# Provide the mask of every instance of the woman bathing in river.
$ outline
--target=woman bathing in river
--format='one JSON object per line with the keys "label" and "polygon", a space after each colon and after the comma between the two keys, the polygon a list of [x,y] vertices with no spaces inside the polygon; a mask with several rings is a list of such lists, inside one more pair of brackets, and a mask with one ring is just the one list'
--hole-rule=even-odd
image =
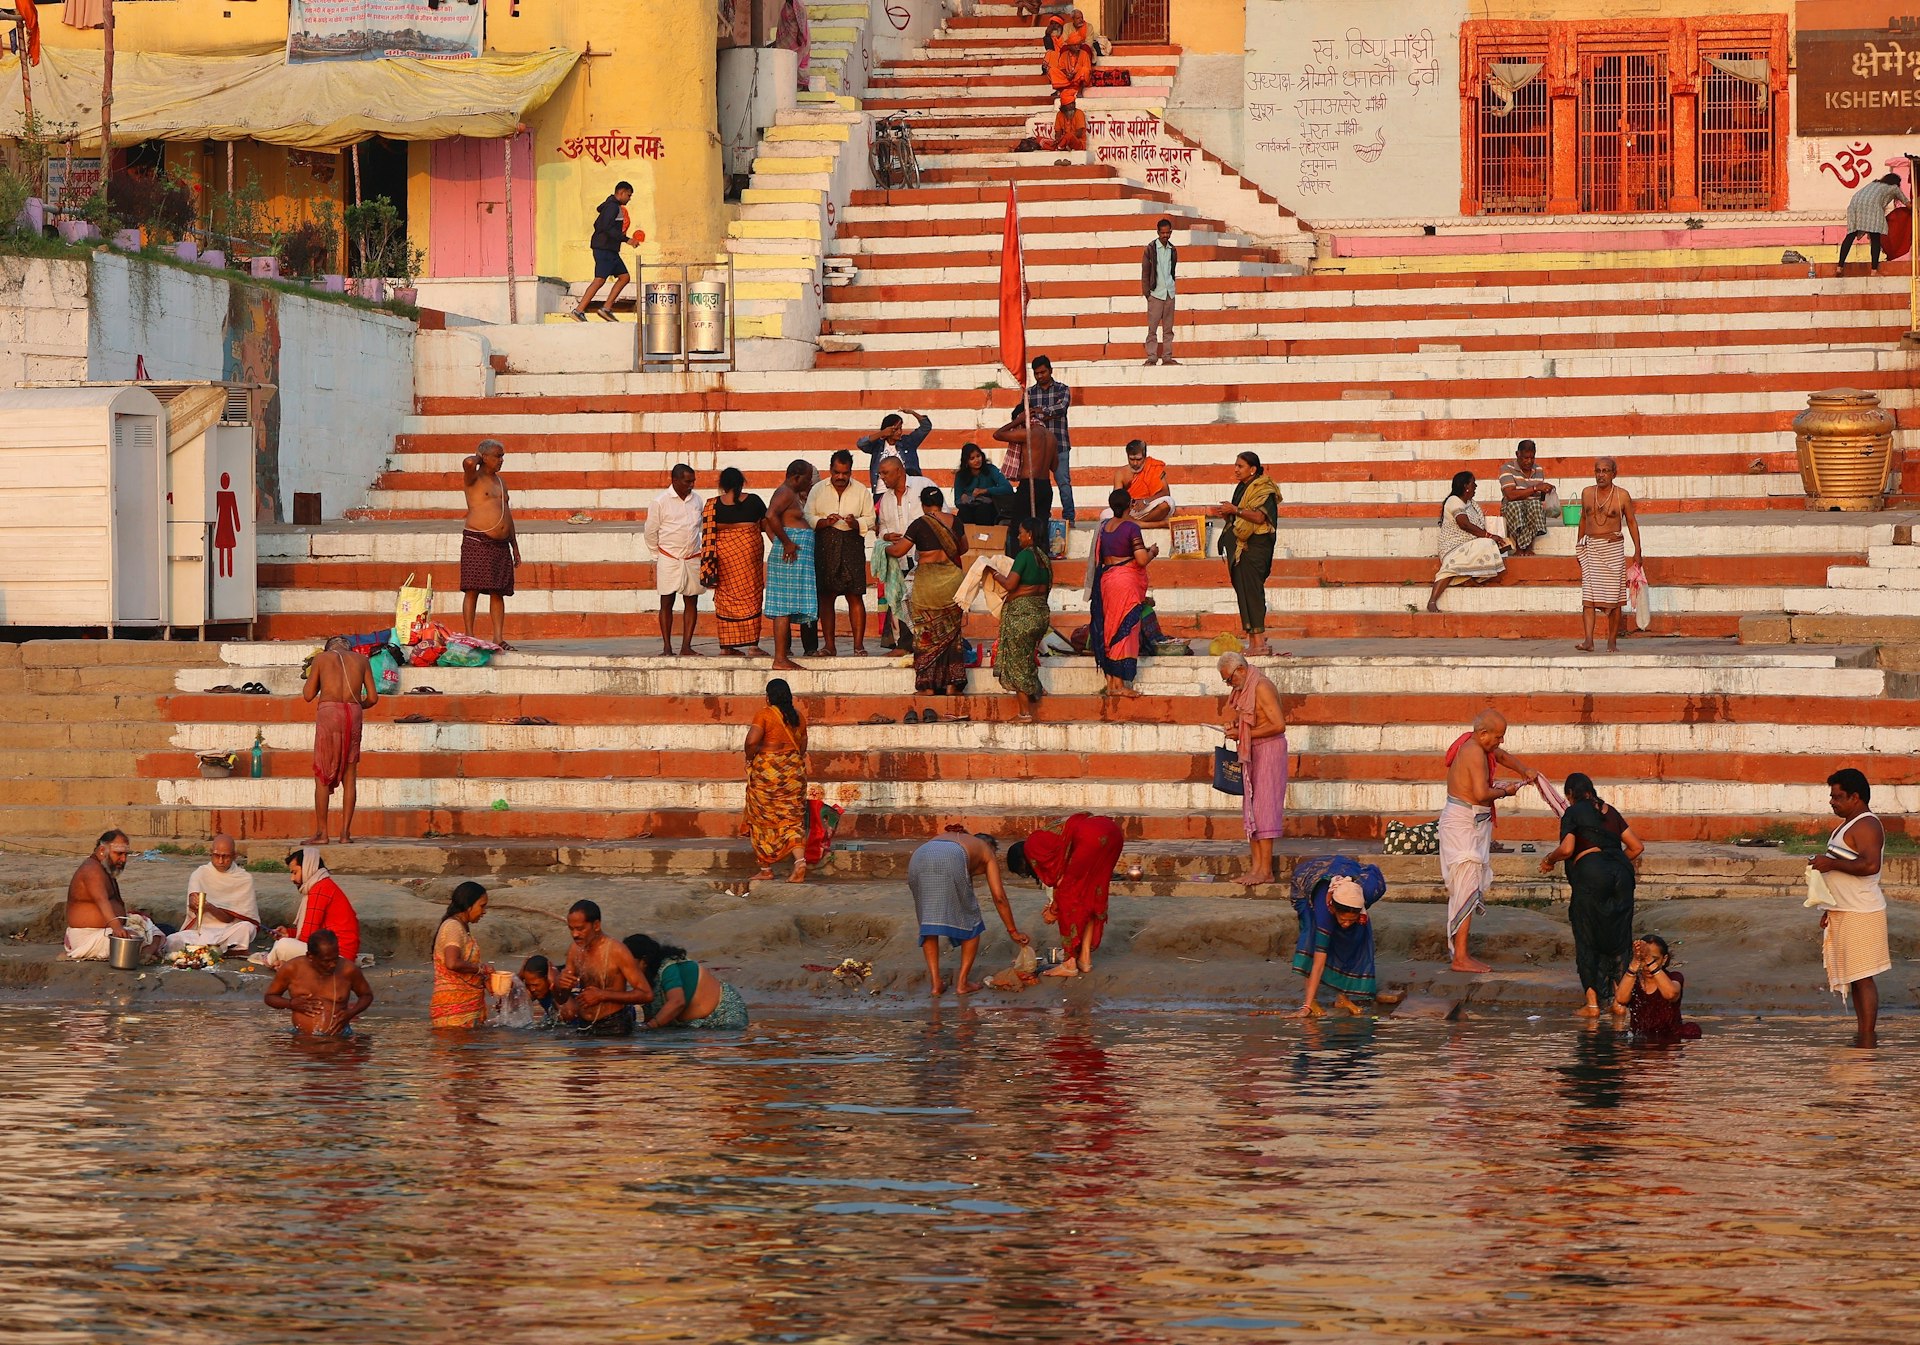
{"label": "woman bathing in river", "polygon": [[719,980],[712,972],[691,960],[683,948],[662,944],[646,934],[634,934],[623,940],[652,988],[652,998],[640,1027],[650,1030],[678,1027],[739,1031],[749,1027],[748,1009],[737,990]]}

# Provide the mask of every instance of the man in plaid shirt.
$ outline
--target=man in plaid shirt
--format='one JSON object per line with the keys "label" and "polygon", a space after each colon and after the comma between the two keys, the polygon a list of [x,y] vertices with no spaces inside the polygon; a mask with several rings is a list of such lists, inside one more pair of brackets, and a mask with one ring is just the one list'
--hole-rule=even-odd
{"label": "man in plaid shirt", "polygon": [[1023,404],[1035,424],[1043,426],[1052,433],[1056,447],[1053,475],[1058,485],[1062,516],[1070,526],[1076,518],[1070,479],[1070,436],[1068,416],[1072,400],[1070,387],[1053,377],[1050,359],[1043,354],[1032,359],[1034,382],[1023,391]]}

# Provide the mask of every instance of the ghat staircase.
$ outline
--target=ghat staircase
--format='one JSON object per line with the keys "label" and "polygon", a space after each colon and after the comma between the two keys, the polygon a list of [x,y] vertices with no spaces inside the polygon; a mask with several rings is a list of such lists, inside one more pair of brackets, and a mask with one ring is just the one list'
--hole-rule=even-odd
{"label": "ghat staircase", "polygon": [[[795,372],[636,375],[601,357],[606,333],[574,327],[493,331],[506,370],[423,362],[418,409],[354,520],[263,537],[261,644],[224,647],[216,662],[146,672],[134,698],[88,709],[129,723],[122,778],[53,729],[33,737],[31,821],[64,835],[127,819],[147,836],[304,835],[311,725],[297,692],[299,660],[321,635],[385,626],[404,577],[432,575],[443,611],[457,603],[458,463],[480,437],[503,439],[525,554],[508,634],[524,648],[481,670],[419,669],[369,719],[359,832],[370,837],[457,836],[496,846],[732,836],[739,820],[741,735],[767,678],[765,661],[655,659],[652,567],[640,526],[672,463],[690,463],[704,492],[728,464],[768,495],[793,457],[824,461],[897,409],[933,418],[923,466],[945,486],[963,441],[985,441],[1019,396],[995,363],[995,260],[1008,180],[1019,183],[1031,294],[1029,341],[1074,389],[1072,466],[1082,518],[1054,595],[1059,630],[1080,625],[1089,520],[1135,436],[1166,460],[1183,506],[1223,499],[1236,452],[1257,451],[1287,500],[1268,601],[1295,752],[1289,834],[1366,843],[1392,818],[1430,817],[1439,804],[1438,754],[1484,705],[1509,712],[1514,750],[1556,776],[1587,769],[1649,840],[1721,840],[1823,813],[1825,775],[1842,763],[1866,767],[1884,815],[1920,807],[1920,713],[1911,666],[1867,624],[1817,644],[1784,644],[1800,617],[1910,619],[1920,587],[1912,514],[1807,514],[1788,425],[1810,391],[1841,385],[1875,390],[1910,434],[1917,416],[1900,281],[1774,265],[1633,265],[1521,270],[1422,251],[1389,271],[1309,270],[1311,231],[1188,140],[1163,115],[1179,52],[1120,46],[1106,62],[1134,79],[1089,95],[1089,116],[1118,131],[1128,157],[1015,151],[1045,109],[1036,31],[986,4],[868,82],[866,109],[912,115],[926,177],[918,191],[858,191],[826,243],[852,281],[826,288],[817,368]],[[1144,843],[1238,842],[1238,807],[1208,788],[1220,706],[1210,659],[1147,659],[1137,702],[1108,703],[1087,660],[1050,661],[1042,723],[1022,726],[987,670],[935,725],[905,725],[912,673],[891,659],[821,661],[790,677],[814,725],[814,773],[857,839],[912,838],[951,822],[1006,831],[1083,807],[1115,811]],[[1425,612],[1439,504],[1455,470],[1492,478],[1523,436],[1570,499],[1604,453],[1640,501],[1653,585],[1651,626],[1615,656],[1574,654],[1580,602],[1569,530],[1556,529],[1493,585],[1447,593],[1440,615]],[[1138,257],[1160,216],[1174,219],[1182,253],[1177,366],[1141,368]],[[1160,623],[1174,636],[1206,636],[1238,625],[1218,560],[1159,560],[1151,575]],[[268,746],[266,780],[199,778],[194,754],[247,746],[258,730]],[[1503,836],[1544,838],[1551,819],[1524,796],[1501,820]],[[66,671],[33,675],[49,696],[90,693]],[[1920,466],[1901,467],[1896,504],[1920,498]],[[271,688],[265,698],[210,691],[249,680]],[[37,695],[20,714],[66,714]]]}

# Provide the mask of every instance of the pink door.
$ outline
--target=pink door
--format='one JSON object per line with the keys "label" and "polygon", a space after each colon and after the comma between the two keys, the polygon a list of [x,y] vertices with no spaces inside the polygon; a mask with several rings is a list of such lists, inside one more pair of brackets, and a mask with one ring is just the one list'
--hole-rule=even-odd
{"label": "pink door", "polygon": [[[504,140],[459,137],[432,142],[428,273],[436,278],[498,276],[507,275],[507,214]],[[535,237],[534,181],[531,132],[524,132],[513,139],[513,244],[515,273],[526,276],[534,275]]]}

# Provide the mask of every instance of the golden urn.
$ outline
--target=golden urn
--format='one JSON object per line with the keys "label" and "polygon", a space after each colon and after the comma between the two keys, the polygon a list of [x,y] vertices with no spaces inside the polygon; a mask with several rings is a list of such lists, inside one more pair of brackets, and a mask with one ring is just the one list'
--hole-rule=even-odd
{"label": "golden urn", "polygon": [[1883,507],[1893,462],[1892,438],[1896,417],[1881,407],[1876,393],[1842,387],[1808,395],[1809,407],[1793,419],[1798,462],[1810,510],[1873,511]]}

